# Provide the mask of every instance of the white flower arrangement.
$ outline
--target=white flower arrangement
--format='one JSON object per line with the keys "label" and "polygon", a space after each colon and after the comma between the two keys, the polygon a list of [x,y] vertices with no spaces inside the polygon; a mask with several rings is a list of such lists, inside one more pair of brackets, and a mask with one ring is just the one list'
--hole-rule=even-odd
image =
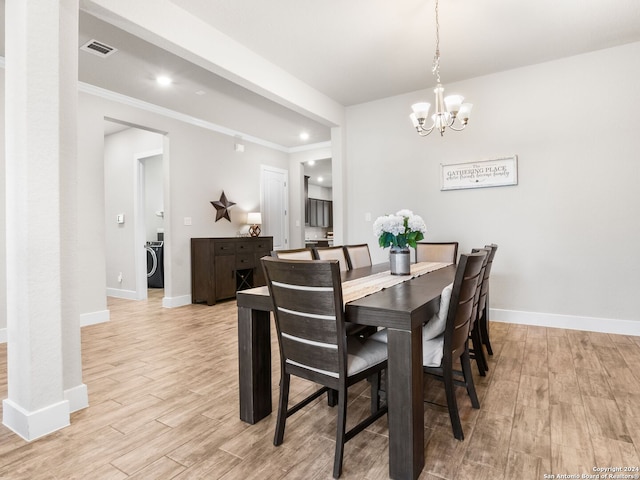
{"label": "white flower arrangement", "polygon": [[427,231],[425,223],[423,219],[409,210],[403,209],[394,214],[378,217],[373,224],[374,235],[379,238],[379,245],[384,248],[388,247],[405,248],[409,246],[415,248],[417,242],[423,239]]}

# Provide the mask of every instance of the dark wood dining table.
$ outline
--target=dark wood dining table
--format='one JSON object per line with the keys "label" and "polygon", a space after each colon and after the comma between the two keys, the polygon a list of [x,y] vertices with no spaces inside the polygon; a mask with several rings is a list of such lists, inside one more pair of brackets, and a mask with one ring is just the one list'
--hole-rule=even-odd
{"label": "dark wood dining table", "polygon": [[[422,326],[439,308],[440,295],[444,287],[454,280],[456,265],[450,265],[347,303],[345,307],[346,319],[354,323],[388,328],[388,358],[387,391],[389,441],[389,477],[398,480],[416,480],[424,467],[424,419],[422,353]],[[270,314],[272,307],[267,286],[237,292],[238,320],[240,419],[253,425],[272,412]],[[389,269],[387,264],[345,271],[342,277],[343,282],[372,275]]]}

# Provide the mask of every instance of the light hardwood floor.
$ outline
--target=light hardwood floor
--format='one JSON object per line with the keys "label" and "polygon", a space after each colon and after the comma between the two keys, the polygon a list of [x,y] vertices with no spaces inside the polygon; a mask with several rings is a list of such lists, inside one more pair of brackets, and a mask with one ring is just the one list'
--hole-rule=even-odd
{"label": "light hardwood floor", "polygon": [[[149,301],[108,300],[112,321],[82,329],[84,380],[89,390],[90,407],[72,415],[71,426],[29,444],[0,425],[0,478],[15,479],[261,479],[330,479],[332,471],[335,413],[322,399],[289,419],[283,446],[273,447],[275,414],[251,427],[238,419],[236,308],[233,300],[210,307],[198,304],[169,310],[160,306],[160,290],[152,290]],[[463,443],[453,439],[446,407],[427,403],[425,407],[425,468],[420,479],[543,479],[545,474],[593,474],[593,467],[640,467],[640,337],[634,337],[495,323],[491,323],[494,351],[487,378],[475,376],[482,409],[473,410],[465,393],[459,388],[458,398],[465,435]],[[386,416],[346,445],[343,479],[384,479],[388,476]],[[352,424],[368,407],[366,383],[351,391],[349,416]],[[425,399],[444,406],[443,385],[429,380],[425,386]],[[0,396],[6,399],[6,345],[0,345]],[[294,380],[291,397],[310,391],[311,384]],[[277,399],[277,344],[273,344],[274,407]]]}

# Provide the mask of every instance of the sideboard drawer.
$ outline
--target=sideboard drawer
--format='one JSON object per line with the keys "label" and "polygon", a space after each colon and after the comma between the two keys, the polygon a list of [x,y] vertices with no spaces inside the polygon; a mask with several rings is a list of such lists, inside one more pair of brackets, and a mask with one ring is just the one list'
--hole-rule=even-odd
{"label": "sideboard drawer", "polygon": [[272,248],[272,241],[270,240],[260,240],[254,244],[255,251],[258,252],[263,253],[265,254],[261,256],[267,255],[270,255]]}
{"label": "sideboard drawer", "polygon": [[231,255],[236,253],[236,243],[229,241],[215,241],[215,255]]}
{"label": "sideboard drawer", "polygon": [[255,248],[254,242],[244,240],[246,241],[238,241],[236,244],[236,253],[240,254],[254,252]]}
{"label": "sideboard drawer", "polygon": [[235,264],[237,269],[246,269],[255,267],[254,255],[251,252],[246,254],[236,254],[236,260]]}

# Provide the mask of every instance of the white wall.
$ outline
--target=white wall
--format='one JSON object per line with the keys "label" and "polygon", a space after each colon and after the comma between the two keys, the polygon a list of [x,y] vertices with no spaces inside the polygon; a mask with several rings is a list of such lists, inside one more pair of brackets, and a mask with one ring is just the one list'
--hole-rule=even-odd
{"label": "white wall", "polygon": [[[379,248],[371,230],[376,216],[408,207],[424,217],[428,228],[427,241],[459,240],[461,253],[494,241],[499,247],[492,272],[491,305],[499,318],[528,321],[549,321],[555,325],[590,326],[640,332],[640,313],[635,298],[640,288],[640,256],[635,252],[640,243],[638,133],[640,129],[640,89],[636,86],[640,73],[640,43],[491,75],[445,86],[447,93],[462,92],[475,106],[468,130],[420,138],[409,124],[410,104],[420,99],[432,101],[432,92],[426,90],[347,108],[346,148],[347,240],[352,243],[369,242],[375,262],[387,259],[387,252]],[[440,192],[439,163],[460,163],[513,155],[519,157],[519,186]],[[365,222],[365,213],[371,213],[372,221]]]}
{"label": "white wall", "polygon": [[[260,210],[260,164],[268,165],[284,169],[288,169],[288,154],[246,142],[244,154],[233,151],[236,139],[173,119],[89,94],[80,93],[80,123],[84,137],[79,154],[86,162],[103,164],[103,122],[105,116],[160,132],[166,132],[164,149],[165,193],[164,201],[165,213],[165,305],[172,306],[190,302],[191,283],[190,270],[190,237],[235,236],[246,224],[246,212]],[[92,205],[91,211],[84,215],[91,218],[90,225],[105,235],[104,196],[98,205],[93,198],[96,193],[85,191],[86,198],[79,200]],[[219,199],[223,189],[229,200],[238,203],[230,209],[231,223],[225,219],[215,222],[215,210],[210,202]],[[95,277],[87,277],[84,288],[104,297],[106,289],[105,281],[106,267],[102,266],[102,273],[96,272]],[[81,177],[81,182],[92,184],[104,183],[104,170],[87,172],[88,178]],[[85,253],[95,260],[105,261],[104,240]],[[191,218],[191,226],[183,225],[186,217]],[[125,180],[126,184],[133,186],[133,180]],[[97,194],[104,191],[101,186]]]}
{"label": "white wall", "polygon": [[97,104],[83,101],[83,95],[80,95],[78,105],[78,235],[78,264],[80,280],[79,285],[81,319],[82,323],[94,323],[109,320],[106,299],[105,227],[104,154],[104,123],[102,111]]}
{"label": "white wall", "polygon": [[[109,265],[108,275],[106,257],[107,245],[105,193],[105,153],[104,118],[108,117],[168,133],[170,149],[164,154],[165,170],[170,174],[165,176],[165,190],[170,194],[165,200],[165,239],[172,239],[165,247],[165,260],[169,257],[173,263],[165,266],[165,293],[168,307],[190,302],[190,237],[235,236],[238,231],[245,228],[246,212],[260,210],[260,164],[288,169],[290,155],[246,142],[245,153],[234,152],[234,138],[86,93],[80,93],[78,121],[78,253],[81,323],[86,324],[109,320],[106,298],[107,279],[117,278],[120,266]],[[3,254],[0,258],[0,342],[6,341],[6,293],[5,282],[6,262]],[[237,203],[231,210],[232,223],[224,219],[215,223],[215,210],[209,201],[218,200],[223,189],[229,199]],[[4,251],[4,189],[4,148],[0,149],[0,251]],[[108,215],[115,226],[113,212],[128,213],[129,206],[123,204]],[[117,180],[124,187],[133,191],[133,178]],[[0,115],[0,148],[4,138],[4,115]],[[0,91],[4,93],[4,68],[0,77]],[[133,215],[126,214],[126,225],[133,225]],[[192,217],[192,226],[184,226],[184,217]],[[133,274],[123,274],[123,278],[133,280]],[[0,95],[0,107],[4,106],[4,95]],[[46,231],[42,239],[46,242]]]}

